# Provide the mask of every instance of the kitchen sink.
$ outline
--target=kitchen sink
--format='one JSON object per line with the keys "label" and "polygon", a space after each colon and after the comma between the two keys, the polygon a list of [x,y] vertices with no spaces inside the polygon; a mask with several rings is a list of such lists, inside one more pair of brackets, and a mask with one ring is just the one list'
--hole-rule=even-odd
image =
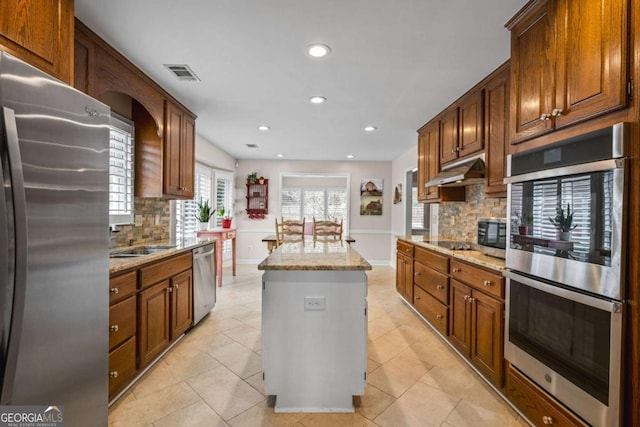
{"label": "kitchen sink", "polygon": [[164,251],[175,248],[175,246],[165,245],[148,245],[131,249],[123,250],[115,250],[110,253],[110,258],[124,258],[144,256],[145,255],[158,253]]}

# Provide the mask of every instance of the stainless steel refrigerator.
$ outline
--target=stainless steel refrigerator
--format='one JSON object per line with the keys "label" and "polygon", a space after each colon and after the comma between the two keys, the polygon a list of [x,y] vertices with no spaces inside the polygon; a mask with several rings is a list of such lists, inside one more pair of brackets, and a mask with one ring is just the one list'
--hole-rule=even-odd
{"label": "stainless steel refrigerator", "polygon": [[0,199],[0,405],[63,405],[64,426],[107,425],[108,319],[108,218],[109,108],[95,100],[4,52],[0,52],[0,173],[4,191]]}

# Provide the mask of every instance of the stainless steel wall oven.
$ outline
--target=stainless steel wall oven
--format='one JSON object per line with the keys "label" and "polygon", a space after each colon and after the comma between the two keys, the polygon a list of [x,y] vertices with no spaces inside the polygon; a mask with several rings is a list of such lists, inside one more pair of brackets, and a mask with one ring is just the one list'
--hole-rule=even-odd
{"label": "stainless steel wall oven", "polygon": [[628,133],[623,123],[535,150],[510,156],[508,160],[508,207],[510,214],[506,260],[507,294],[507,313],[505,339],[505,357],[517,368],[590,424],[597,426],[615,426],[620,425],[622,313],[624,309],[624,263],[625,245],[624,230],[626,205],[625,137]]}

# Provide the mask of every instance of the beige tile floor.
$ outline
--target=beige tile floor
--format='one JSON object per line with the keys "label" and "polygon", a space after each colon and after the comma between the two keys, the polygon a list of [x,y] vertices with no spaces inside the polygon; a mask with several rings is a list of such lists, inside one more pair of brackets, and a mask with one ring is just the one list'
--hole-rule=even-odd
{"label": "beige tile floor", "polygon": [[369,378],[364,396],[354,397],[355,414],[274,414],[274,398],[263,394],[261,371],[261,274],[255,266],[240,265],[235,278],[225,270],[217,304],[212,313],[190,332],[120,399],[109,410],[109,425],[126,427],[249,426],[377,426],[386,427],[415,426],[524,426],[528,425],[501,398],[482,382],[474,372],[400,300],[395,290],[395,270],[389,267],[374,267],[369,275]]}

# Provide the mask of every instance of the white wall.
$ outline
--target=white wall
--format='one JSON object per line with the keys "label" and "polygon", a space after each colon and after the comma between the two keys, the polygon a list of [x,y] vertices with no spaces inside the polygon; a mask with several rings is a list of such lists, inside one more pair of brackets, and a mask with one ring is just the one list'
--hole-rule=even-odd
{"label": "white wall", "polygon": [[195,152],[195,157],[196,161],[217,169],[235,172],[235,166],[236,160],[225,152],[205,139],[198,135],[196,135]]}
{"label": "white wall", "polygon": [[392,238],[390,242],[391,264],[395,266],[395,256],[396,240],[395,236],[406,234],[406,215],[405,215],[407,203],[410,203],[405,196],[407,186],[412,184],[406,182],[407,171],[417,167],[417,146],[416,146],[392,161],[392,179],[394,187],[397,183],[402,183],[403,189],[403,199],[401,203],[392,206],[391,213],[391,234]]}
{"label": "white wall", "polygon": [[[266,244],[260,240],[267,235],[275,233],[275,218],[280,216],[279,207],[279,181],[281,173],[348,173],[350,177],[350,227],[349,234],[357,240],[352,246],[372,264],[389,264],[392,257],[391,246],[391,226],[393,206],[392,202],[393,190],[397,180],[392,178],[392,162],[348,162],[269,160],[240,160],[236,173],[236,201],[233,226],[238,228],[237,249],[238,262],[252,263],[262,261],[268,254]],[[249,219],[246,213],[246,176],[253,171],[269,180],[269,213],[265,219]],[[359,216],[359,190],[361,179],[378,178],[383,179],[383,216]]]}

